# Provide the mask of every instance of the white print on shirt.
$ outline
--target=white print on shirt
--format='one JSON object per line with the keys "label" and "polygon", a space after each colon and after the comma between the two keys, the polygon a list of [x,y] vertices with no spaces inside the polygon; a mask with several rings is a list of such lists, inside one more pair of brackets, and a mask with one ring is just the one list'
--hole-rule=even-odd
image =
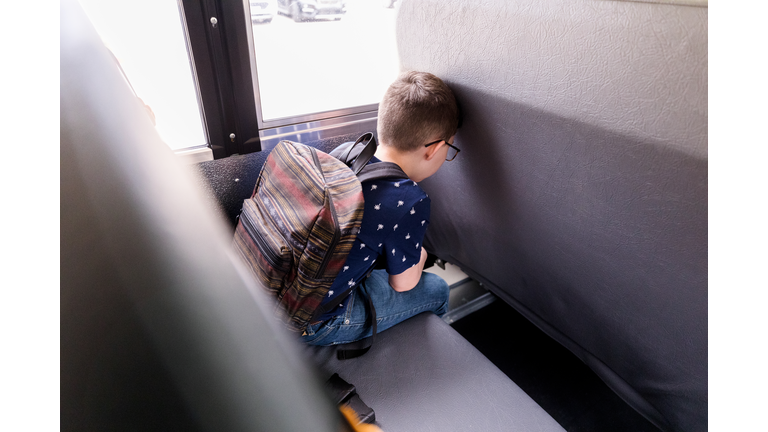
{"label": "white print on shirt", "polygon": [[417,184],[414,180],[413,182],[413,186],[417,186]]}
{"label": "white print on shirt", "polygon": [[426,222],[426,220],[423,220],[421,223],[421,224],[423,227]]}
{"label": "white print on shirt", "polygon": [[409,237],[411,237],[409,233],[405,236],[406,241],[407,240],[411,238]]}
{"label": "white print on shirt", "polygon": [[384,225],[383,224],[379,224],[377,228],[377,231],[383,229],[384,227]]}
{"label": "white print on shirt", "polygon": [[383,244],[384,243],[381,243],[377,245],[379,246],[377,247],[381,248]]}
{"label": "white print on shirt", "polygon": [[420,244],[417,242],[416,245],[417,250],[418,249]]}
{"label": "white print on shirt", "polygon": [[354,279],[352,279],[348,282],[348,286],[353,287],[355,284]]}
{"label": "white print on shirt", "polygon": [[402,201],[398,201],[397,207],[399,207],[405,204],[404,203],[403,201]]}
{"label": "white print on shirt", "polygon": [[380,210],[381,206],[381,203],[380,203],[374,206],[375,211],[376,210]]}
{"label": "white print on shirt", "polygon": [[406,256],[403,256],[402,261],[403,262],[407,261],[406,260]]}
{"label": "white print on shirt", "polygon": [[364,260],[364,261],[368,261],[370,257],[371,256],[367,256]]}
{"label": "white print on shirt", "polygon": [[361,242],[360,249],[362,249],[366,246],[364,245],[366,244],[362,243]]}
{"label": "white print on shirt", "polygon": [[371,191],[376,190],[378,186],[374,184],[373,186],[372,184]]}
{"label": "white print on shirt", "polygon": [[393,229],[394,230],[396,230],[399,226],[400,225],[396,224]]}
{"label": "white print on shirt", "polygon": [[395,183],[394,184],[395,187],[400,187],[400,182],[397,182]]}
{"label": "white print on shirt", "polygon": [[344,272],[348,270],[349,268],[349,266],[344,266],[343,269]]}
{"label": "white print on shirt", "polygon": [[392,255],[395,256],[395,252],[396,252],[394,248],[392,250]]}
{"label": "white print on shirt", "polygon": [[334,293],[334,291],[333,290],[329,290],[328,295],[330,298]]}
{"label": "white print on shirt", "polygon": [[410,210],[410,214],[412,215],[416,213],[415,208],[413,208]]}

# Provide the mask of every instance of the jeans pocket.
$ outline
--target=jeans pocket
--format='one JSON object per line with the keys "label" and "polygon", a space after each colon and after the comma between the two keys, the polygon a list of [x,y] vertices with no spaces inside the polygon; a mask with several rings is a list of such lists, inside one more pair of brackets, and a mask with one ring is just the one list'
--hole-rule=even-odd
{"label": "jeans pocket", "polygon": [[319,323],[312,324],[308,324],[305,330],[303,337],[314,337],[318,330],[324,323],[325,322],[317,322]]}
{"label": "jeans pocket", "polygon": [[308,325],[304,334],[301,338],[302,341],[311,345],[329,345],[328,343],[324,343],[328,336],[338,329],[338,319],[343,318],[337,316],[326,321]]}

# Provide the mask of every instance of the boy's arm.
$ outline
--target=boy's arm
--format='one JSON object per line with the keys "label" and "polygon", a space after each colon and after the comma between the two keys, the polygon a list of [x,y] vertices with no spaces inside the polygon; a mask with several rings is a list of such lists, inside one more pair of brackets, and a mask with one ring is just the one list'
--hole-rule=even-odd
{"label": "boy's arm", "polygon": [[[407,210],[384,241],[384,249],[387,254],[386,269],[389,274],[389,283],[394,290],[400,292],[409,291],[417,285],[421,278],[423,269],[428,255],[422,246],[427,228],[429,224],[431,199],[422,192],[418,195],[405,200],[413,203],[405,206]],[[402,206],[403,201],[399,201],[398,207]]]}
{"label": "boy's arm", "polygon": [[414,288],[418,283],[421,277],[424,265],[428,255],[425,249],[422,246],[421,251],[421,257],[418,264],[397,275],[389,275],[389,284],[395,291],[402,292],[408,291]]}

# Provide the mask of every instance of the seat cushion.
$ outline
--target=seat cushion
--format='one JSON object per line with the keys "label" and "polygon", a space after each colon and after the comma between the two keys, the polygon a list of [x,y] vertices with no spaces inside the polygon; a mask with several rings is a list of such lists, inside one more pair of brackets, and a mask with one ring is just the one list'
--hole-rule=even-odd
{"label": "seat cushion", "polygon": [[336,347],[307,347],[307,353],[327,377],[336,372],[345,380],[355,385],[362,400],[375,411],[377,424],[387,432],[414,431],[564,431],[562,427],[546,412],[482,354],[440,318],[431,313],[422,313],[378,335],[370,351],[361,357],[349,360],[336,360]]}

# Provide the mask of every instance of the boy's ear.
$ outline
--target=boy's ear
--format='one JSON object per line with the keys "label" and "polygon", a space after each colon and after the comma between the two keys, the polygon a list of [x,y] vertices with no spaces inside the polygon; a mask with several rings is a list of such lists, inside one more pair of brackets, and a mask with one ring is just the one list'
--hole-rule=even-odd
{"label": "boy's ear", "polygon": [[440,148],[445,144],[441,141],[440,143],[432,145],[433,146],[426,147],[426,150],[425,157],[427,161],[431,161],[435,156],[438,152]]}

